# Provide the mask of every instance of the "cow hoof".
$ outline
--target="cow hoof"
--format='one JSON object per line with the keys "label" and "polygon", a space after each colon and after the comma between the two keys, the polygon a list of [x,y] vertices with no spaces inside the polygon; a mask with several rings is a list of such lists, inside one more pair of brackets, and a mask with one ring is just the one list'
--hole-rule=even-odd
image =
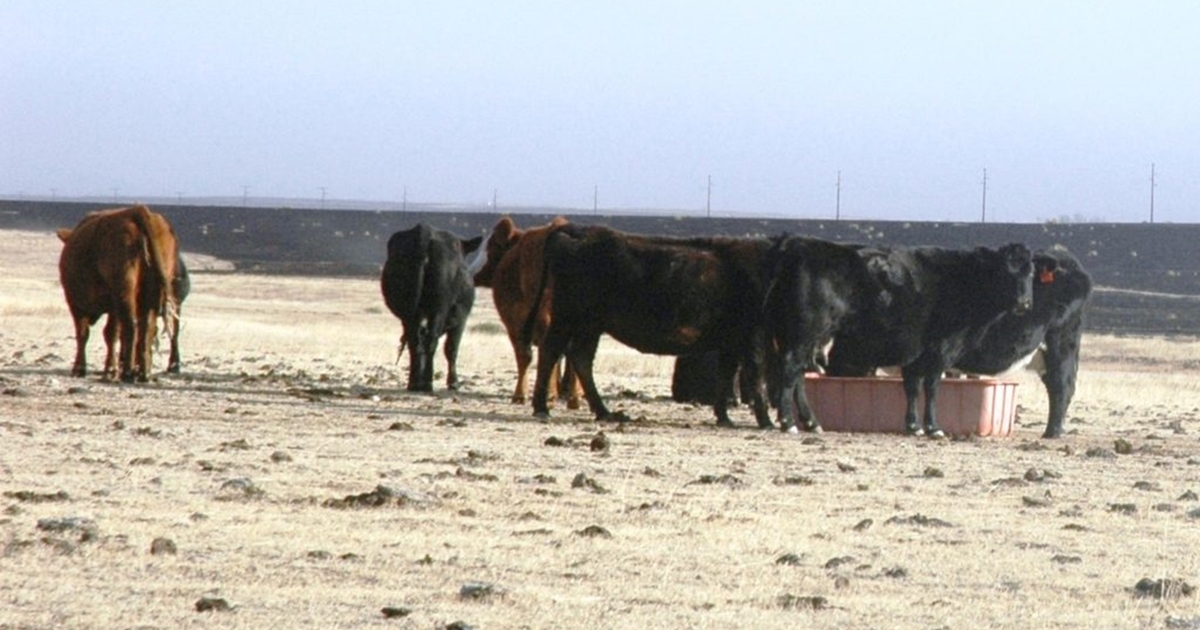
{"label": "cow hoof", "polygon": [[807,424],[805,426],[805,431],[815,434],[823,434],[823,428],[819,424],[814,422],[815,423]]}
{"label": "cow hoof", "polygon": [[720,428],[732,428],[736,425],[730,420],[726,419],[717,419],[716,422],[716,426]]}
{"label": "cow hoof", "polygon": [[785,433],[794,435],[798,435],[800,432],[798,426],[792,425],[782,429]]}
{"label": "cow hoof", "polygon": [[524,404],[527,402],[525,396],[518,396],[514,395],[510,401],[513,404]]}
{"label": "cow hoof", "polygon": [[536,411],[533,413],[533,417],[540,420],[549,420],[551,416],[548,411]]}
{"label": "cow hoof", "polygon": [[1056,439],[1062,436],[1062,430],[1053,430],[1047,429],[1044,433],[1042,437],[1044,439]]}
{"label": "cow hoof", "polygon": [[905,431],[906,435],[920,437],[925,435],[924,429],[920,427],[914,426],[906,426]]}
{"label": "cow hoof", "polygon": [[577,410],[581,408],[581,401],[576,399],[569,399],[567,402],[567,409],[572,410]]}
{"label": "cow hoof", "polygon": [[944,431],[940,429],[936,429],[927,433],[928,437],[931,439],[939,440],[944,439],[947,437]]}

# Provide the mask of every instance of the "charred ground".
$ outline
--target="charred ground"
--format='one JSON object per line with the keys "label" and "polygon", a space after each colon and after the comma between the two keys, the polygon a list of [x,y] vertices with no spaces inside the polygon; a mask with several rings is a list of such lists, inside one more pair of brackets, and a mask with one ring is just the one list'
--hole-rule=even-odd
{"label": "charred ground", "polygon": [[[1200,224],[1131,224],[1097,223],[1075,224],[989,224],[934,222],[727,218],[566,214],[575,223],[602,224],[629,232],[684,236],[706,235],[765,236],[788,232],[843,242],[952,246],[995,245],[1018,240],[1038,249],[1062,244],[1078,257],[1092,276],[1097,289],[1088,318],[1088,330],[1121,334],[1200,335],[1200,258],[1195,253],[1195,243],[1200,242]],[[376,276],[383,262],[387,237],[420,221],[466,236],[487,233],[501,214],[484,212],[413,211],[401,212],[163,205],[154,207],[172,221],[185,251],[208,254],[233,262],[237,271],[294,275]],[[113,204],[67,203],[0,200],[0,228],[42,230],[74,225],[85,213]],[[546,224],[554,214],[511,212],[519,226]]]}

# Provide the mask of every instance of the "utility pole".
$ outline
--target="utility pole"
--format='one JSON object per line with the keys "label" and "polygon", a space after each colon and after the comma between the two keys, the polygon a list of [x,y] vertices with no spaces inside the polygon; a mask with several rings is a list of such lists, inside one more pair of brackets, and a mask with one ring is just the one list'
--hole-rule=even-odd
{"label": "utility pole", "polygon": [[710,174],[707,179],[708,183],[707,186],[707,190],[706,213],[708,218],[711,218],[711,204],[712,182],[712,178]]}
{"label": "utility pole", "polygon": [[1156,185],[1155,176],[1155,165],[1153,162],[1151,166],[1150,187],[1150,223],[1153,225],[1154,221],[1155,189]]}
{"label": "utility pole", "polygon": [[404,186],[403,190],[402,203],[402,211],[407,211],[407,186]]}
{"label": "utility pole", "polygon": [[493,192],[492,207],[494,212],[498,211],[497,202],[497,190],[499,189],[494,188]]}
{"label": "utility pole", "polygon": [[177,205],[182,205],[182,191],[178,191],[176,192],[177,198]]}
{"label": "utility pole", "polygon": [[987,169],[983,168],[982,193],[981,222],[985,224],[986,220],[987,184]]}
{"label": "utility pole", "polygon": [[243,208],[247,207],[248,194],[248,190],[249,186],[247,185],[243,185],[243,191],[242,206]]}
{"label": "utility pole", "polygon": [[326,187],[323,186],[319,187],[321,193],[321,209],[324,210],[326,203]]}
{"label": "utility pole", "polygon": [[593,205],[593,214],[596,215],[598,214],[598,184],[594,186]]}
{"label": "utility pole", "polygon": [[837,173],[836,191],[835,212],[835,220],[840,222],[840,209],[841,187],[841,172],[840,169]]}

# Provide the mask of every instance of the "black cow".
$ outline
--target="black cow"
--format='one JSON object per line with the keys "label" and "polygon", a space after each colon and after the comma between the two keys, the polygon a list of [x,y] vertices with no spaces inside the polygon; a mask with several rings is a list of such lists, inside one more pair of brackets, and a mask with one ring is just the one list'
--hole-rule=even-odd
{"label": "black cow", "polygon": [[[879,366],[900,365],[906,398],[905,431],[913,435],[944,436],[937,424],[935,405],[941,374],[968,352],[979,346],[987,330],[1007,313],[1023,313],[1030,309],[1033,297],[1033,268],[1031,254],[1025,245],[1014,243],[995,249],[980,247],[968,251],[929,247],[905,248],[860,248],[860,253],[871,272],[885,289],[887,298],[872,315],[850,318],[835,339],[825,372],[834,376],[868,376]],[[924,429],[918,424],[917,401],[919,389],[925,391]]]}
{"label": "black cow", "polygon": [[474,298],[474,287],[464,257],[479,248],[483,236],[463,240],[448,232],[419,224],[413,228],[393,234],[388,241],[388,257],[381,274],[381,289],[386,306],[402,323],[400,353],[409,346],[410,366],[407,387],[408,391],[432,391],[434,357],[440,337],[445,334],[444,354],[448,363],[446,387],[456,390],[459,384],[456,369],[456,361],[459,345]]}
{"label": "black cow", "polygon": [[954,368],[971,373],[993,375],[1007,372],[1035,352],[1042,353],[1042,367],[1039,371],[1049,397],[1049,417],[1043,437],[1052,438],[1062,435],[1064,419],[1075,390],[1085,310],[1091,296],[1092,284],[1090,278],[1077,259],[1063,247],[1034,252],[1033,308],[1024,315],[1007,314],[991,326],[977,347],[969,351],[954,362]]}
{"label": "black cow", "polygon": [[[564,353],[573,364],[583,384],[587,402],[598,419],[622,419],[610,413],[600,397],[593,378],[592,364],[600,335],[605,333],[642,352],[667,355],[696,355],[716,351],[718,393],[712,402],[719,426],[731,426],[727,408],[733,396],[734,374],[740,366],[755,385],[751,403],[760,428],[772,427],[761,384],[761,358],[765,340],[788,345],[794,355],[810,355],[819,344],[818,333],[800,334],[791,330],[769,331],[766,324],[784,319],[769,317],[765,305],[775,302],[782,309],[790,306],[785,297],[797,293],[791,273],[797,265],[784,263],[785,259],[809,253],[791,244],[794,239],[664,238],[625,234],[606,228],[569,225],[554,229],[545,245],[546,273],[541,290],[552,280],[551,322],[539,350],[538,371],[533,403],[535,415],[548,416],[547,389],[553,366]],[[789,416],[780,413],[781,429],[794,428]],[[848,259],[865,268],[853,250],[843,248]],[[796,321],[805,319],[790,311]]]}

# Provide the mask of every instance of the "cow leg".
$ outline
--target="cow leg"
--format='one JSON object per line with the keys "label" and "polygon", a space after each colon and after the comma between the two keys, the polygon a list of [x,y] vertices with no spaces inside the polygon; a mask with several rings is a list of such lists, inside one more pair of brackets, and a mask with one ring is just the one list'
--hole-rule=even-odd
{"label": "cow leg", "polygon": [[903,386],[906,399],[906,409],[904,421],[905,433],[911,435],[919,436],[925,434],[918,421],[917,408],[917,402],[922,379],[921,375],[914,367],[906,366],[902,368]]}
{"label": "cow leg", "polygon": [[735,355],[726,352],[722,352],[718,354],[717,381],[720,389],[713,404],[717,427],[733,427],[734,425],[728,414],[728,409],[731,398],[734,394],[734,381],[736,377],[739,365]]}
{"label": "cow leg", "polygon": [[511,402],[515,404],[524,404],[526,401],[526,397],[528,389],[527,376],[528,370],[533,358],[532,347],[527,344],[521,344],[518,339],[510,338],[517,364],[517,379],[515,389],[512,397]]}
{"label": "cow leg", "polygon": [[1044,360],[1045,370],[1041,375],[1041,379],[1047,390],[1049,401],[1049,415],[1043,438],[1056,438],[1062,435],[1066,413],[1075,391],[1079,357],[1079,343],[1080,333],[1077,329],[1060,334],[1047,334],[1045,342]]}
{"label": "cow leg", "polygon": [[173,312],[168,312],[167,317],[167,323],[170,346],[170,352],[167,372],[173,374],[179,374],[181,370],[181,360],[178,340],[180,327],[181,315],[180,311],[181,305],[178,304],[174,306]]}
{"label": "cow leg", "polygon": [[86,348],[90,334],[91,321],[89,317],[85,315],[83,316],[74,316],[74,321],[76,344],[77,345],[76,354],[71,372],[72,376],[78,377],[82,377],[86,376]]}
{"label": "cow leg", "polygon": [[794,418],[798,417],[803,421],[805,430],[816,432],[821,432],[820,426],[808,405],[806,395],[801,391],[805,364],[800,354],[789,348],[780,359],[780,377],[778,411],[778,421],[780,430],[791,433],[798,433]]}
{"label": "cow leg", "polygon": [[140,382],[148,382],[152,367],[154,348],[157,336],[158,311],[154,309],[141,312],[139,324],[143,327],[137,331],[136,340],[137,358],[138,364],[135,368],[136,380]]}
{"label": "cow leg", "polygon": [[563,365],[561,382],[559,388],[559,395],[566,398],[566,407],[571,410],[576,410],[581,407],[583,392],[579,377],[572,364],[568,361],[564,361]]}
{"label": "cow leg", "polygon": [[444,355],[448,364],[447,371],[447,388],[453,390],[458,390],[460,384],[457,373],[456,366],[457,356],[463,334],[465,327],[465,318],[462,318],[462,323],[448,330],[444,344]]}
{"label": "cow leg", "polygon": [[106,324],[103,330],[103,336],[106,346],[106,356],[104,366],[103,377],[106,379],[115,379],[117,374],[116,361],[116,356],[117,338],[119,325],[116,317],[111,315],[106,318]]}
{"label": "cow leg", "polygon": [[135,378],[134,362],[137,355],[136,347],[137,331],[137,322],[135,318],[136,309],[128,303],[119,303],[114,313],[110,313],[110,317],[118,317],[118,329],[120,333],[119,366],[119,372],[120,380],[124,382],[133,382]]}
{"label": "cow leg", "polygon": [[936,415],[936,400],[941,380],[941,371],[931,374],[926,374],[924,379],[923,388],[925,397],[924,410],[925,434],[932,438],[944,438],[945,434],[938,425]]}
{"label": "cow leg", "polygon": [[562,357],[567,343],[567,336],[561,328],[552,325],[546,332],[539,346],[538,355],[538,361],[532,403],[535,417],[544,418],[549,418],[548,393],[549,380],[553,377],[554,367]]}
{"label": "cow leg", "polygon": [[624,419],[621,414],[615,415],[610,412],[601,398],[593,378],[593,363],[600,337],[599,330],[593,333],[585,335],[579,338],[567,348],[567,359],[574,367],[583,385],[585,397],[597,421],[620,421]]}
{"label": "cow leg", "polygon": [[407,391],[419,392],[423,391],[427,392],[432,390],[431,380],[425,381],[427,366],[432,361],[428,353],[428,343],[429,331],[424,325],[417,325],[412,328],[414,334],[408,334],[409,342],[408,348],[410,356],[410,365],[407,386]]}

